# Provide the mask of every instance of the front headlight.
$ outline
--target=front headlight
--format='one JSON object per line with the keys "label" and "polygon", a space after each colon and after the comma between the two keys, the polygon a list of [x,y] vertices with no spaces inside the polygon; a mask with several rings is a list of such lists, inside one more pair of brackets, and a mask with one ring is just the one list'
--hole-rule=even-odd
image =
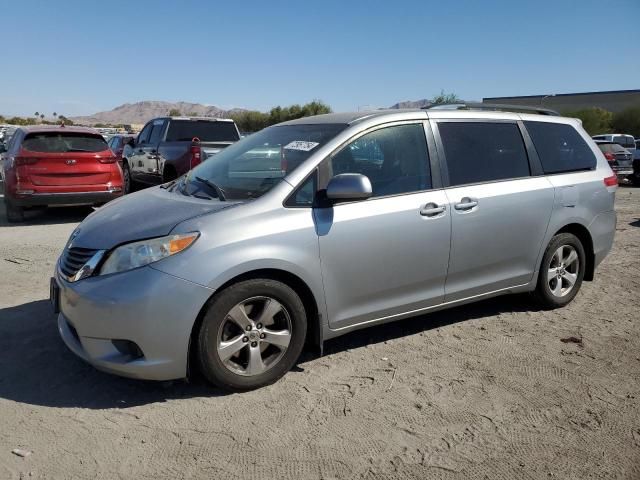
{"label": "front headlight", "polygon": [[101,268],[99,274],[102,275],[126,271],[149,264],[178,253],[184,250],[194,243],[199,236],[199,231],[186,234],[179,234],[129,243],[118,247],[110,253],[107,259]]}

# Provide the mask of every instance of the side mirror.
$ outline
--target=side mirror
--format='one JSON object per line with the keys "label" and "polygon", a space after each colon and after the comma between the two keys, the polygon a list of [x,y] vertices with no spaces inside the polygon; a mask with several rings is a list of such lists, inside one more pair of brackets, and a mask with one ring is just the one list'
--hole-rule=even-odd
{"label": "side mirror", "polygon": [[4,153],[8,150],[7,149],[4,143],[0,142],[0,153]]}
{"label": "side mirror", "polygon": [[326,198],[333,201],[343,201],[364,200],[370,198],[372,194],[372,186],[368,177],[364,175],[355,173],[347,173],[334,176],[329,182],[326,191]]}

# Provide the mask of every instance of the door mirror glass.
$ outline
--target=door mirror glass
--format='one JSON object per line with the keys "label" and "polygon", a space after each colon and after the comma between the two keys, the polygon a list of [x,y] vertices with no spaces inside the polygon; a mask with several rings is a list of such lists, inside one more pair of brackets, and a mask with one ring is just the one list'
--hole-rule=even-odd
{"label": "door mirror glass", "polygon": [[0,142],[0,153],[3,153],[7,151],[6,147],[4,143]]}
{"label": "door mirror glass", "polygon": [[356,173],[345,173],[334,176],[330,181],[326,190],[326,195],[328,199],[335,201],[364,200],[372,197],[372,186],[368,177],[364,175]]}

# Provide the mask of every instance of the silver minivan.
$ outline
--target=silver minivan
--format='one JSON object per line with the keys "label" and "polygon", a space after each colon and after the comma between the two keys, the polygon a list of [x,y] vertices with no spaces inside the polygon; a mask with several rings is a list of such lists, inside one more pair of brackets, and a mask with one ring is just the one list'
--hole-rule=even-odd
{"label": "silver minivan", "polygon": [[612,247],[616,221],[613,202],[618,182],[602,153],[575,119],[537,114],[473,110],[394,110],[316,116],[279,124],[242,139],[175,181],[115,200],[90,215],[74,231],[56,265],[50,292],[62,338],[72,351],[101,370],[131,377],[160,380],[184,378],[197,369],[211,382],[229,390],[247,390],[275,382],[295,364],[305,343],[320,346],[326,340],[358,329],[508,293],[531,292],[545,309],[565,306],[576,296],[583,280],[593,280],[595,269]]}

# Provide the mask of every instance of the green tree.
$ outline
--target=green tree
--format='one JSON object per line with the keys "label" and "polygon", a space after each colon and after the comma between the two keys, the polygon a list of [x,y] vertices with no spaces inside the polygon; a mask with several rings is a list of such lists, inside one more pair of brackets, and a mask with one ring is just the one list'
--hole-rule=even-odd
{"label": "green tree", "polygon": [[60,123],[66,125],[70,126],[74,125],[74,122],[70,119],[68,118],[64,115],[59,115],[58,118],[59,121],[60,119]]}
{"label": "green tree", "polygon": [[56,116],[58,116],[56,112],[53,112],[53,117],[56,118],[58,117]]}
{"label": "green tree", "polygon": [[612,123],[613,114],[610,112],[601,108],[594,108],[596,107],[573,111],[566,111],[562,112],[563,116],[581,119],[583,128],[591,135],[610,132],[612,128]]}
{"label": "green tree", "polygon": [[440,93],[431,99],[431,104],[434,105],[446,104],[455,103],[460,103],[461,99],[454,93],[446,93],[442,89]]}
{"label": "green tree", "polygon": [[40,117],[41,121],[44,120],[45,116],[44,114],[40,114]]}
{"label": "green tree", "polygon": [[319,100],[315,100],[304,105],[295,104],[287,107],[275,106],[267,113],[256,111],[245,111],[236,113],[231,116],[238,126],[239,129],[244,132],[256,132],[268,126],[286,121],[309,116],[328,113],[332,111],[330,107]]}
{"label": "green tree", "polygon": [[34,114],[34,115],[36,118],[40,116],[40,114],[37,110]]}
{"label": "green tree", "polygon": [[632,107],[614,114],[611,123],[611,125],[616,133],[631,134],[636,138],[640,138],[640,106]]}
{"label": "green tree", "polygon": [[170,109],[169,114],[169,116],[180,116],[182,115],[180,111],[180,110],[173,108],[175,109]]}

